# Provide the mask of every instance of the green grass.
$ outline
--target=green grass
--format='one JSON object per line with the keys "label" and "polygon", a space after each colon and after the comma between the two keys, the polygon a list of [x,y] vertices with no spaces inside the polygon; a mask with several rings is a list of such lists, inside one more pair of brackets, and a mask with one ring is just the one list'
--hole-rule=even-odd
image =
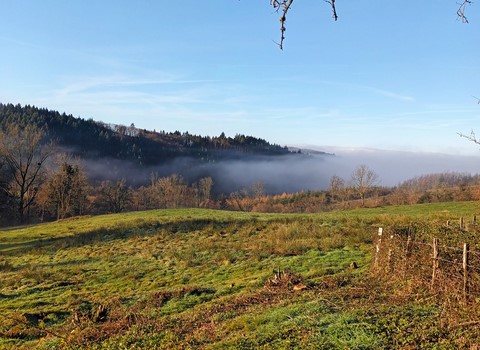
{"label": "green grass", "polygon": [[[450,345],[479,341],[466,330],[447,331],[439,325],[440,306],[430,301],[419,302],[407,298],[391,300],[385,288],[371,279],[369,271],[373,241],[377,228],[419,222],[440,222],[474,217],[478,209],[477,202],[392,207],[307,215],[258,214],[194,209],[162,210],[78,218],[52,223],[0,230],[0,348],[53,348],[238,349],[332,349],[368,349],[409,347],[421,340],[424,348],[446,348]],[[294,285],[305,285],[305,289],[295,292]],[[349,269],[351,262],[357,262],[359,269]],[[428,329],[421,328],[428,317]]]}

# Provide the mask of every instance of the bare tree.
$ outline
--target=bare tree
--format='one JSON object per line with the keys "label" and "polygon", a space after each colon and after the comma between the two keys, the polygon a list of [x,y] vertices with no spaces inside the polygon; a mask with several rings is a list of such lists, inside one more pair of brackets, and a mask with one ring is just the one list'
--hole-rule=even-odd
{"label": "bare tree", "polygon": [[334,201],[338,200],[343,202],[343,201],[345,197],[345,182],[343,179],[336,175],[335,175],[331,177],[329,191],[330,191],[331,199]]}
{"label": "bare tree", "polygon": [[57,160],[57,169],[49,178],[46,184],[42,189],[46,208],[49,207],[49,211],[59,220],[74,215],[80,215],[84,214],[88,201],[87,197],[88,185],[87,177],[78,160],[74,160],[66,155],[60,155]]}
{"label": "bare tree", "polygon": [[125,177],[115,182],[105,181],[100,184],[100,194],[99,199],[101,204],[105,206],[107,211],[111,213],[119,213],[125,210],[128,206],[130,202],[131,198],[131,190],[128,188]]}
{"label": "bare tree", "polygon": [[7,183],[4,189],[15,201],[16,209],[20,222],[23,223],[25,219],[25,215],[30,207],[34,203],[40,185],[43,180],[43,168],[44,164],[52,152],[52,146],[44,143],[44,132],[33,125],[28,125],[23,129],[16,125],[9,125],[5,131],[0,131],[0,157],[4,163],[11,181]]}
{"label": "bare tree", "polygon": [[198,206],[203,207],[207,207],[208,204],[210,200],[212,188],[213,186],[213,179],[210,177],[207,177],[200,179],[198,183],[198,195],[199,201]]}
{"label": "bare tree", "polygon": [[141,186],[142,187],[135,189],[137,190],[132,191],[132,201],[133,209],[136,211],[152,209],[156,208],[154,204],[154,202],[152,194],[152,190],[150,186],[149,187]]}
{"label": "bare tree", "polygon": [[263,182],[259,181],[254,183],[251,186],[251,192],[253,197],[257,198],[263,196],[265,193],[265,185]]}
{"label": "bare tree", "polygon": [[365,197],[368,192],[372,186],[376,184],[378,180],[378,175],[366,165],[362,164],[357,167],[353,172],[351,176],[352,185],[353,189],[357,192],[360,197],[362,202],[362,206],[366,205],[365,204]]}
{"label": "bare tree", "polygon": [[191,190],[181,175],[173,174],[167,177],[158,178],[158,175],[152,174],[150,189],[151,189],[150,194],[154,203],[156,208],[173,208],[188,207],[191,200]]}
{"label": "bare tree", "polygon": [[188,195],[188,186],[187,184],[181,175],[174,174],[160,179],[158,184],[159,184],[167,208],[178,208],[186,206],[186,198]]}
{"label": "bare tree", "polygon": [[245,203],[245,199],[248,199],[249,195],[248,190],[244,188],[240,189],[240,190],[230,193],[228,202],[229,202],[234,205],[233,206],[234,210],[239,210],[243,212],[247,211],[251,211],[251,207],[247,205],[245,205],[249,202]]}

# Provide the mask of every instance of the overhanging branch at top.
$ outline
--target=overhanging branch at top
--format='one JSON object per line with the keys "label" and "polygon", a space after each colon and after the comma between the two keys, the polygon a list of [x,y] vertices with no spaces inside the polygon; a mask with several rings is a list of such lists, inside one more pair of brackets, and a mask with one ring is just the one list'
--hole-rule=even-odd
{"label": "overhanging branch at top", "polygon": [[[270,5],[280,14],[280,18],[281,28],[280,26],[281,36],[279,44],[278,42],[279,48],[283,50],[283,43],[285,38],[286,24],[285,26],[286,21],[286,17],[292,5],[294,0],[270,0]],[[330,5],[333,13],[332,16],[335,21],[337,21],[338,17],[336,10],[335,4],[335,0],[323,0]]]}

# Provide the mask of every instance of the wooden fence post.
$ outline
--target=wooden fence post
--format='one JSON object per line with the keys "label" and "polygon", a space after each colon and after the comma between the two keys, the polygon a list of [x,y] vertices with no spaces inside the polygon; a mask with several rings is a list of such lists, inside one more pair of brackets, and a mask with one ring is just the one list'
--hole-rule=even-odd
{"label": "wooden fence post", "polygon": [[464,243],[463,248],[463,289],[464,301],[467,302],[468,298],[468,273],[469,253],[469,245],[468,243]]}
{"label": "wooden fence post", "polygon": [[407,240],[404,252],[405,257],[405,261],[403,275],[404,280],[406,277],[408,266],[410,255],[411,257],[412,245],[413,245],[411,236],[408,234]]}
{"label": "wooden fence post", "polygon": [[388,268],[389,272],[392,272],[394,270],[393,253],[394,241],[393,243],[394,235],[395,234],[391,233],[389,242],[388,259]]}
{"label": "wooden fence post", "polygon": [[461,217],[460,220],[460,228],[462,231],[465,227],[464,217]]}
{"label": "wooden fence post", "polygon": [[378,266],[380,255],[380,250],[382,239],[383,229],[384,228],[380,227],[378,229],[378,237],[376,247],[376,252],[375,256],[374,267],[377,268]]}
{"label": "wooden fence post", "polygon": [[433,258],[432,267],[432,273],[431,288],[433,289],[436,277],[436,273],[439,266],[438,261],[438,254],[439,256],[438,248],[439,240],[438,238],[434,238],[433,241],[433,253],[432,260]]}

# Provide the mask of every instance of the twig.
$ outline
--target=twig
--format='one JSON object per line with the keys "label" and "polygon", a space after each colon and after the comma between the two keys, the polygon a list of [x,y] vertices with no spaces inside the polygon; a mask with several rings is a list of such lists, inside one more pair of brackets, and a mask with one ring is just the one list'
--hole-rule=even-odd
{"label": "twig", "polygon": [[[285,39],[286,24],[286,17],[292,5],[294,0],[270,0],[270,5],[275,9],[277,13],[280,13],[280,21],[281,25],[280,29],[281,33],[280,42],[276,43],[282,51],[283,49],[283,43]],[[323,0],[330,5],[332,10],[332,17],[336,22],[338,19],[338,17],[336,9],[335,0]]]}
{"label": "twig", "polygon": [[475,132],[472,130],[471,129],[470,135],[466,135],[461,133],[456,133],[461,137],[466,138],[468,140],[477,144],[480,144],[480,140],[477,139],[476,136]]}
{"label": "twig", "polygon": [[286,20],[286,16],[293,2],[293,0],[271,0],[270,3],[276,11],[281,13],[280,20],[281,26],[280,31],[281,29],[281,35],[280,42],[276,44],[278,44],[280,49],[283,50],[283,42],[285,38],[285,34],[286,28],[285,24]]}
{"label": "twig", "polygon": [[469,326],[473,325],[480,324],[480,320],[475,320],[477,321],[472,321],[460,323],[455,325],[452,325],[451,328],[455,328]]}
{"label": "twig", "polygon": [[465,14],[465,10],[467,6],[472,4],[472,1],[470,0],[463,0],[463,2],[461,3],[459,3],[459,7],[457,11],[458,20],[459,18],[462,22],[463,23],[469,23],[469,22]]}
{"label": "twig", "polygon": [[332,10],[333,14],[332,13],[332,18],[336,21],[338,20],[338,16],[336,10],[335,4],[335,0],[323,0],[326,2],[331,5]]}

